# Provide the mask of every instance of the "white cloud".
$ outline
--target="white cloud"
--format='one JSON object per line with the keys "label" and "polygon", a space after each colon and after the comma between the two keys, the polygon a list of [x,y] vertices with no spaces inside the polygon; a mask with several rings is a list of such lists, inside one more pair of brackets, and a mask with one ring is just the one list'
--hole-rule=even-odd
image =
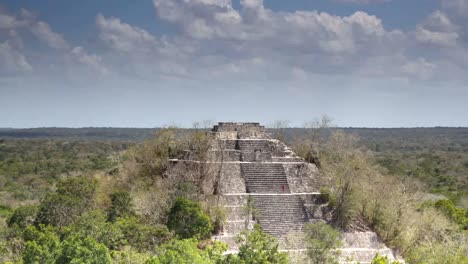
{"label": "white cloud", "polygon": [[[262,80],[297,78],[303,80],[315,75],[347,75],[380,78],[387,76],[428,80],[435,76],[444,76],[443,70],[450,68],[440,66],[454,64],[453,68],[463,68],[467,60],[464,27],[453,17],[452,6],[444,2],[442,11],[435,11],[409,31],[389,30],[378,16],[361,11],[345,16],[338,16],[326,12],[310,11],[278,11],[267,8],[261,0],[240,0],[240,8],[235,9],[230,0],[152,0],[159,19],[172,24],[173,32],[158,36],[145,29],[127,23],[116,17],[108,17],[98,14],[95,19],[99,42],[109,49],[88,52],[84,46],[66,42],[64,37],[53,31],[49,25],[39,20],[27,10],[15,17],[0,17],[0,27],[14,29],[20,25],[29,28],[38,39],[72,58],[77,65],[86,66],[102,74],[118,72],[150,79],[162,76],[167,77],[196,79],[223,78]],[[358,1],[350,0],[346,2],[372,3],[381,1]]]}
{"label": "white cloud", "polygon": [[[378,17],[360,11],[348,16],[343,17],[315,11],[277,12],[266,8],[261,0],[242,0],[240,10],[233,9],[231,3],[226,1],[185,1],[153,0],[156,10],[160,18],[169,22],[181,29],[176,36],[168,39],[170,46],[178,50],[182,42],[185,49],[190,48],[190,53],[184,53],[186,59],[178,62],[187,67],[194,67],[193,76],[205,76],[216,68],[217,76],[221,76],[221,70],[226,69],[226,75],[251,74],[253,79],[259,77],[252,72],[260,72],[263,66],[247,63],[251,57],[259,58],[265,62],[266,70],[261,74],[276,78],[290,72],[290,68],[302,69],[310,73],[333,73],[337,74],[356,71],[374,56],[385,56],[403,52],[407,39],[403,32],[396,30],[388,31]],[[283,73],[278,74],[275,70]]]}
{"label": "white cloud", "polygon": [[56,49],[68,49],[69,47],[68,43],[65,40],[61,35],[53,31],[47,23],[40,21],[38,21],[38,22],[31,26],[31,32],[40,40],[46,44],[50,47]]}
{"label": "white cloud", "polygon": [[457,26],[452,23],[448,16],[444,13],[440,11],[435,11],[429,16],[421,23],[416,26],[415,36],[418,41],[425,43],[448,47],[453,47],[457,45],[457,41],[459,38],[459,34],[457,31]]}
{"label": "white cloud", "polygon": [[13,16],[6,14],[0,14],[0,29],[13,29],[17,27],[21,26],[22,23],[19,21]]}
{"label": "white cloud", "polygon": [[441,0],[442,2],[442,7],[458,13],[461,14],[466,14],[468,11],[468,0]]}
{"label": "white cloud", "polygon": [[88,66],[102,75],[106,75],[110,73],[110,72],[102,63],[102,59],[101,57],[94,54],[89,54],[81,47],[74,47],[71,52],[71,53],[78,62],[84,65]]}
{"label": "white cloud", "polygon": [[426,59],[422,58],[418,58],[418,59],[414,61],[410,61],[402,65],[402,71],[407,74],[417,77],[421,79],[427,79],[431,77],[437,66],[433,63],[428,62]]}
{"label": "white cloud", "polygon": [[[110,71],[104,64],[100,56],[87,53],[83,47],[78,47],[72,48],[62,35],[54,31],[46,22],[39,20],[33,12],[22,8],[17,14],[0,13],[0,33],[8,39],[5,42],[0,44],[0,74],[27,72],[34,71],[43,72],[56,69],[62,70],[80,67],[84,67],[100,74],[108,74]],[[23,52],[24,47],[22,39],[26,37],[28,31],[34,36],[33,41],[38,40],[54,50],[36,54],[33,59],[26,56],[27,52]],[[40,67],[32,67],[36,64],[42,65]]]}
{"label": "white cloud", "polygon": [[26,59],[24,55],[17,50],[16,50],[10,45],[8,41],[0,44],[0,74],[9,73],[26,72],[32,70],[32,67]]}
{"label": "white cloud", "polygon": [[96,23],[100,31],[99,36],[101,40],[110,45],[113,49],[124,52],[136,52],[147,51],[151,50],[156,43],[156,38],[152,35],[146,31],[140,28],[131,26],[129,24],[121,22],[120,19],[114,18],[113,17],[107,18],[100,14],[96,18]]}

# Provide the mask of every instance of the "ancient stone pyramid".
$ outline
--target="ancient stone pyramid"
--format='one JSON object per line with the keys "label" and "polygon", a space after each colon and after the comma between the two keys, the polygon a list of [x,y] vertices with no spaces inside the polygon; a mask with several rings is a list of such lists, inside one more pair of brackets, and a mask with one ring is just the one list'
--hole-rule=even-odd
{"label": "ancient stone pyramid", "polygon": [[[213,141],[210,148],[208,161],[204,162],[205,170],[219,171],[219,185],[220,203],[227,212],[227,220],[219,234],[215,235],[213,239],[225,242],[229,245],[229,252],[235,252],[238,247],[235,242],[236,236],[244,230],[253,228],[254,223],[258,223],[266,233],[278,238],[281,250],[296,253],[305,252],[305,245],[298,235],[307,222],[327,219],[327,206],[321,201],[319,192],[323,180],[316,165],[304,161],[283,143],[275,139],[258,123],[228,123],[217,124],[212,130]],[[346,263],[351,260],[369,264],[376,252],[394,259],[391,251],[379,242],[375,233],[362,232],[344,234],[344,242],[343,255],[341,262]],[[193,157],[189,153],[182,159],[176,161],[189,167],[186,172],[194,169],[190,164],[197,164],[199,169],[201,161]]]}

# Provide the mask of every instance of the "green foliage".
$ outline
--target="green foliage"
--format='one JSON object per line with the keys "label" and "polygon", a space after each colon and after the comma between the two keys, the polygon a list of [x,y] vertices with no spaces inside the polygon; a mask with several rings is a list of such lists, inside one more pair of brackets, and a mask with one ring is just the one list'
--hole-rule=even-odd
{"label": "green foliage", "polygon": [[73,263],[79,264],[83,263],[90,264],[102,264],[111,263],[111,259],[110,254],[108,248],[104,245],[97,242],[91,237],[83,238],[79,236],[72,235],[67,238],[63,243],[62,248],[62,253],[57,260],[57,264],[67,264],[65,263],[75,264]]}
{"label": "green foliage", "polygon": [[119,217],[125,217],[134,216],[135,214],[134,209],[133,211],[132,205],[131,198],[129,193],[125,191],[118,191],[111,194],[111,206],[109,209],[108,216],[108,220],[112,222],[113,222]]}
{"label": "green foliage", "polygon": [[163,172],[169,167],[169,158],[174,158],[180,155],[182,149],[181,145],[176,136],[177,131],[173,128],[164,129],[158,130],[155,135],[151,140],[146,141],[141,145],[136,148],[132,149],[132,155],[131,155],[138,165],[140,169],[140,175],[148,177],[155,176],[162,176]]}
{"label": "green foliage", "polygon": [[189,238],[196,237],[202,239],[209,238],[213,229],[209,216],[203,211],[201,206],[199,203],[180,197],[178,197],[175,202],[169,213],[167,225],[169,229],[174,231],[180,238]]}
{"label": "green foliage", "polygon": [[70,224],[85,211],[90,209],[91,203],[93,199],[97,184],[96,180],[83,177],[77,177],[73,178],[70,178],[59,181],[57,185],[57,191],[54,193],[49,193],[41,202],[38,214],[36,220],[37,224],[48,224],[56,226],[64,227]]}
{"label": "green foliage", "polygon": [[9,228],[10,227],[17,226],[18,228],[23,229],[34,222],[38,210],[37,206],[22,206],[17,208],[16,208],[14,212],[8,220],[7,223]]}
{"label": "green foliage", "polygon": [[62,180],[57,183],[57,189],[56,193],[60,195],[66,195],[76,197],[81,197],[88,206],[93,198],[95,191],[97,187],[97,182],[95,179],[84,177],[73,177]]}
{"label": "green foliage", "polygon": [[216,243],[216,242],[211,245],[206,246],[205,249],[200,249],[198,240],[191,238],[193,239],[186,239],[180,240],[174,239],[163,245],[157,248],[156,251],[158,256],[157,261],[154,259],[146,263],[152,263],[171,264],[175,263],[186,264],[202,264],[217,263],[217,261],[221,259],[222,255],[221,255],[227,248],[226,244]]}
{"label": "green foliage", "polygon": [[334,250],[342,246],[340,236],[340,232],[324,222],[320,221],[315,223],[309,223],[305,225],[304,230],[306,237],[307,254],[312,263],[316,264],[327,263],[338,263],[338,257],[341,252]]}
{"label": "green foliage", "polygon": [[73,263],[88,263],[90,264],[111,263],[108,248],[104,245],[95,241],[92,237],[84,237],[78,234],[69,235],[64,241],[60,241],[59,237],[53,227],[41,225],[37,228],[31,225],[26,228],[23,234],[23,236],[26,242],[25,247],[22,253],[22,259],[25,264],[32,263],[54,263],[58,264]]}
{"label": "green foliage", "polygon": [[151,259],[151,258],[148,254],[139,253],[135,251],[112,251],[111,253],[112,263],[119,264],[138,264],[145,263]]}
{"label": "green foliage", "polygon": [[221,206],[217,206],[213,205],[208,208],[208,212],[212,221],[213,231],[213,233],[218,234],[222,229],[227,218],[227,214],[225,208]]}
{"label": "green foliage", "polygon": [[457,242],[451,241],[447,241],[444,243],[439,242],[425,243],[420,244],[416,246],[410,251],[405,255],[405,260],[409,263],[438,264],[468,264],[468,253],[466,249],[466,242],[467,244],[466,237],[460,239],[462,240]]}
{"label": "green foliage", "polygon": [[129,218],[118,218],[115,224],[123,233],[127,244],[130,245],[138,251],[140,252],[149,251],[153,250],[155,246],[157,246],[171,239],[172,235],[165,226],[146,225],[139,222],[139,220],[135,217],[131,217]]}
{"label": "green foliage", "polygon": [[328,207],[331,208],[335,208],[337,205],[337,199],[336,194],[331,191],[328,187],[322,187],[320,190],[320,202],[324,203],[328,203]]}
{"label": "green foliage", "polygon": [[9,206],[5,205],[0,205],[0,218],[5,217],[9,217],[12,213],[13,211]]}
{"label": "green foliage", "polygon": [[25,247],[22,253],[22,258],[25,264],[32,263],[55,263],[56,259],[59,257],[62,252],[62,250],[59,238],[52,227],[42,225],[37,228],[33,226],[28,226],[25,230],[23,234],[24,239],[26,242]]}
{"label": "green foliage", "polygon": [[120,226],[114,224],[106,221],[107,218],[104,212],[97,210],[99,211],[94,211],[86,212],[81,216],[71,225],[66,228],[63,232],[66,237],[71,236],[75,236],[84,239],[89,237],[93,239],[97,242],[103,244],[110,249],[116,249],[121,247],[127,244],[125,235],[123,231]]}
{"label": "green foliage", "polygon": [[452,201],[448,200],[438,200],[434,205],[435,207],[441,211],[450,219],[464,229],[468,229],[468,211],[466,211],[460,208],[455,207]]}
{"label": "green foliage", "polygon": [[381,256],[377,253],[374,257],[371,264],[400,264],[400,262],[396,261],[389,262],[391,261],[385,256]]}
{"label": "green foliage", "polygon": [[238,255],[228,255],[223,259],[222,263],[229,264],[245,264],[252,263],[275,264],[273,263],[282,264],[290,263],[289,261],[287,253],[281,253],[278,249],[278,243],[275,238],[263,232],[259,225],[255,225],[253,230],[249,231],[245,231],[240,234],[237,241],[240,246]]}
{"label": "green foliage", "polygon": [[52,187],[58,179],[64,176],[82,174],[98,170],[104,170],[110,168],[116,164],[110,157],[120,151],[127,148],[129,144],[124,142],[99,142],[73,139],[69,140],[59,139],[4,139],[0,145],[0,188],[2,202],[6,205],[14,207],[20,202],[25,201],[34,201],[42,198],[45,193],[49,192]]}

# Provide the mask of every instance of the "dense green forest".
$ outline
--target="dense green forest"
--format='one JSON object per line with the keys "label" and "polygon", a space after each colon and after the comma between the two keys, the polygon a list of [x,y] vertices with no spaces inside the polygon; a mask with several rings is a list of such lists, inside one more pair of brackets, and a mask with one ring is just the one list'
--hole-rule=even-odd
{"label": "dense green forest", "polygon": [[[27,263],[288,263],[288,256],[279,252],[275,239],[265,234],[258,227],[239,236],[240,250],[238,255],[222,254],[227,246],[207,240],[222,222],[222,212],[204,199],[196,182],[175,181],[164,176],[168,158],[177,157],[183,149],[199,150],[205,130],[93,128],[74,129],[58,128],[40,128],[36,129],[0,129],[0,262]],[[326,245],[312,238],[318,234],[333,242],[337,230],[352,228],[356,220],[367,223],[391,246],[400,250],[409,263],[466,263],[466,234],[468,227],[468,128],[360,129],[325,129],[319,138],[310,139],[310,129],[289,128],[280,130],[282,139],[292,146],[299,155],[312,162],[320,161],[320,167],[324,174],[334,177],[336,183],[323,190],[334,213],[334,226],[310,226],[311,259],[325,259],[330,263],[334,261],[323,253],[318,258],[317,247],[331,248],[337,244]],[[413,202],[413,195],[417,193],[428,194],[424,202]],[[352,168],[346,175],[342,174],[344,168]],[[387,263],[377,257],[374,263]],[[389,198],[395,201],[387,204]]]}

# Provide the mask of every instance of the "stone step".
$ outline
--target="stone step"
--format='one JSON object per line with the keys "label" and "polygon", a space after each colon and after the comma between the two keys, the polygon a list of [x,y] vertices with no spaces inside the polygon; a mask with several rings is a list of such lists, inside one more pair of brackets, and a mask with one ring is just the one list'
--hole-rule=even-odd
{"label": "stone step", "polygon": [[270,142],[269,140],[239,140],[238,143],[239,149],[242,151],[251,151],[260,150],[263,152],[269,152],[271,151]]}
{"label": "stone step", "polygon": [[286,196],[282,195],[270,195],[266,196],[252,196],[253,204],[256,210],[255,215],[260,225],[265,232],[276,237],[287,234],[294,231],[300,231],[305,223],[307,222],[307,215],[304,208],[302,198],[298,195],[290,195]]}
{"label": "stone step", "polygon": [[282,164],[264,163],[246,163],[241,165],[241,169],[246,181],[246,187],[249,193],[279,193],[290,192],[289,186],[285,172]]}

